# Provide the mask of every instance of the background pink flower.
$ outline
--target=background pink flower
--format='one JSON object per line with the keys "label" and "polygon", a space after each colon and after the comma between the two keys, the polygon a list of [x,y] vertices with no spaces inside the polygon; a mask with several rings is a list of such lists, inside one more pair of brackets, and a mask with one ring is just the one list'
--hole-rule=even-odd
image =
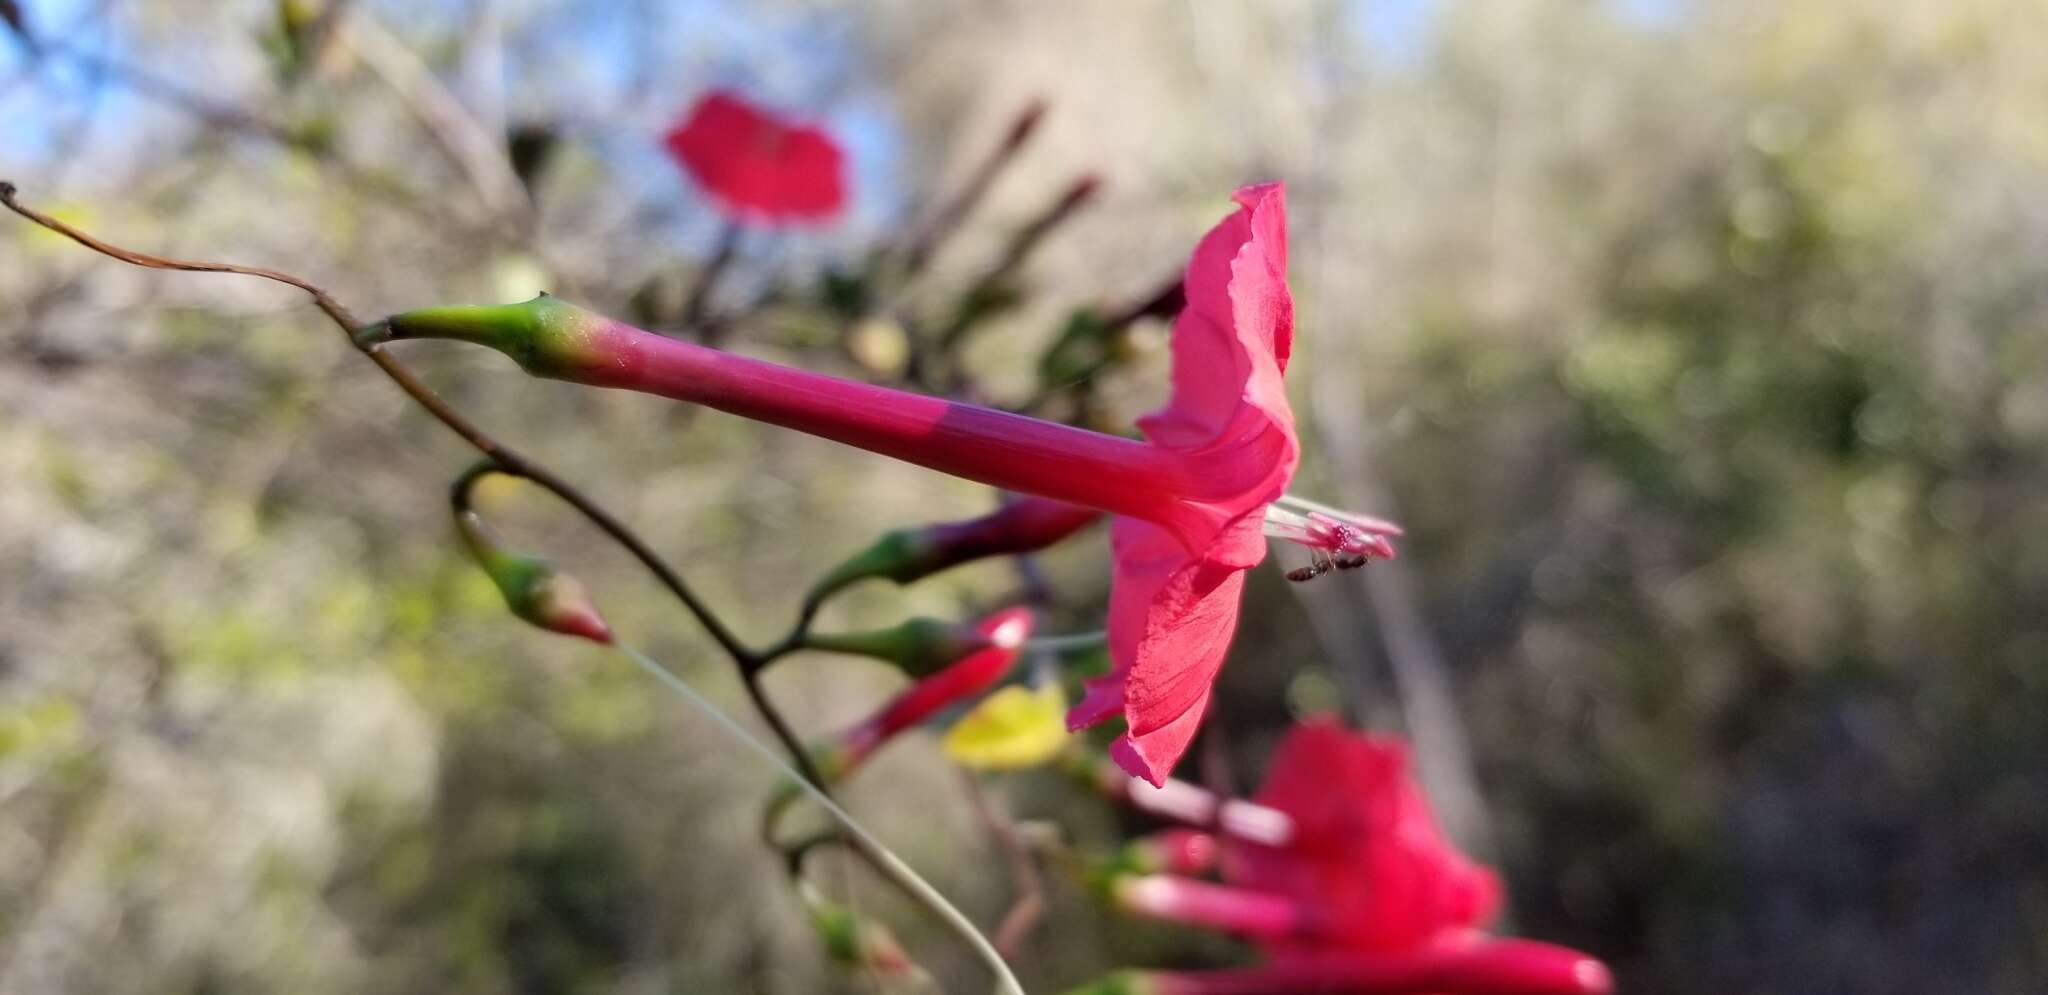
{"label": "background pink flower", "polygon": [[[1441,832],[1421,788],[1410,776],[1408,752],[1400,741],[1348,731],[1330,720],[1307,722],[1291,730],[1274,755],[1255,801],[1289,815],[1295,831],[1283,848],[1234,840],[1222,866],[1232,884],[1285,895],[1321,911],[1316,947],[1384,951],[1418,947],[1460,937],[1494,917],[1501,903],[1502,887],[1495,874],[1464,856]],[[1294,940],[1279,940],[1274,946],[1285,951],[1302,948]]]}
{"label": "background pink flower", "polygon": [[816,223],[830,220],[842,212],[846,197],[844,156],[837,142],[821,128],[790,124],[730,91],[718,90],[707,93],[666,137],[665,146],[680,165],[735,220],[764,224]]}

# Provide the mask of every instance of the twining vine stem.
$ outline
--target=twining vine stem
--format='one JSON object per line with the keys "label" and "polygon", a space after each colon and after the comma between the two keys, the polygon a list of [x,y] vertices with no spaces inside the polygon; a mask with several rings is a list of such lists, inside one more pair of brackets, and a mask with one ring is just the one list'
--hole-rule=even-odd
{"label": "twining vine stem", "polygon": [[[138,267],[172,271],[226,273],[251,276],[291,286],[307,294],[358,350],[419,406],[489,460],[497,472],[531,481],[558,497],[637,559],[678,599],[735,664],[751,702],[818,797],[830,801],[830,789],[801,740],[767,696],[759,675],[768,663],[798,647],[802,629],[763,652],[748,648],[687,584],[678,571],[621,520],[566,479],[490,435],[438,395],[405,364],[378,344],[356,334],[367,326],[324,289],[299,276],[269,268],[164,257],[116,246],[17,201],[15,184],[0,179],[0,204],[30,221],[101,254]],[[934,906],[931,896],[905,884],[898,872],[900,862],[865,834],[850,833],[847,838],[867,863],[963,936],[980,953],[988,947],[985,939],[941,900]],[[1016,984],[998,956],[988,965],[1008,991]],[[803,621],[807,623],[816,607],[807,605]]]}

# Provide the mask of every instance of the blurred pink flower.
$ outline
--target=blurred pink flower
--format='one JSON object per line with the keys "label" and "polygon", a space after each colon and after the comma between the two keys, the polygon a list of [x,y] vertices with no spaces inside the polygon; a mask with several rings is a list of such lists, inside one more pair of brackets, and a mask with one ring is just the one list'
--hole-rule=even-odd
{"label": "blurred pink flower", "polygon": [[[1269,964],[1237,971],[1127,971],[1072,995],[1280,995],[1315,992],[1396,995],[1607,995],[1613,979],[1600,961],[1573,950],[1539,942],[1491,937],[1478,930],[1499,911],[1502,888],[1496,876],[1458,851],[1440,832],[1423,792],[1409,774],[1407,750],[1400,741],[1351,732],[1326,719],[1295,726],[1274,754],[1262,788],[1251,802],[1219,802],[1200,789],[1172,781],[1167,791],[1187,796],[1167,811],[1192,815],[1215,827],[1223,885],[1162,873],[1120,877],[1112,894],[1129,911],[1246,936],[1269,953]],[[1152,866],[1200,868],[1199,862],[1174,861],[1171,847]],[[1258,818],[1226,816],[1231,805],[1264,813]],[[1142,803],[1142,788],[1132,787],[1132,801]]]}
{"label": "blurred pink flower", "polygon": [[716,90],[706,94],[666,136],[665,145],[675,159],[734,220],[770,225],[827,222],[842,212],[846,198],[844,157],[836,141],[821,128],[789,124],[731,91]]}
{"label": "blurred pink flower", "polygon": [[[1285,896],[1321,911],[1313,946],[1363,950],[1395,950],[1425,946],[1481,927],[1498,912],[1503,894],[1498,877],[1460,852],[1441,832],[1421,788],[1410,775],[1407,749],[1400,741],[1349,731],[1332,721],[1318,720],[1295,726],[1277,748],[1254,802],[1286,814],[1294,830],[1284,846],[1232,839],[1222,862],[1225,879],[1233,884]],[[1290,937],[1272,942],[1275,953],[1302,945]]]}

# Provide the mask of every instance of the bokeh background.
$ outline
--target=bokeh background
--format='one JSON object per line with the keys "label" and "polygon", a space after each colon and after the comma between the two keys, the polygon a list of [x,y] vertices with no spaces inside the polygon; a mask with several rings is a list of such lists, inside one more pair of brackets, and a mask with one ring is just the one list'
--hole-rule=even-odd
{"label": "bokeh background", "polygon": [[[853,152],[856,205],[834,229],[753,238],[725,290],[737,302],[774,283],[791,296],[930,211],[1033,97],[1050,102],[1046,123],[903,307],[938,317],[1077,176],[1104,186],[1019,272],[1023,300],[975,335],[971,366],[992,401],[1029,397],[1039,355],[1074,308],[1149,295],[1246,180],[1289,180],[1300,335],[1292,391],[1309,445],[1297,491],[1398,518],[1410,529],[1400,562],[1297,586],[1262,568],[1218,699],[1207,776],[1248,786],[1290,716],[1329,710],[1409,736],[1446,825],[1509,881],[1507,929],[1598,953],[1635,993],[2031,993],[2048,977],[2048,53],[2048,8],[2028,0],[1371,0],[1265,3],[360,0],[345,14],[347,44],[297,51],[277,5],[239,0],[17,0],[28,34],[0,35],[0,178],[99,234],[156,251],[277,266],[323,281],[364,314],[557,290],[622,316],[661,309],[714,240],[718,220],[658,147],[663,128],[707,85],[727,84],[828,123]],[[241,279],[131,271],[8,219],[0,227],[0,990],[11,992],[811,992],[861,988],[826,964],[753,832],[768,773],[613,656],[515,625],[452,543],[441,492],[470,455],[380,379],[294,295]],[[449,397],[624,512],[750,637],[787,626],[796,589],[885,529],[989,508],[986,490],[722,416],[527,380],[495,355],[425,345],[406,352]],[[1010,900],[1001,855],[927,737],[900,746],[848,788],[855,810],[985,923]],[[590,582],[619,628],[737,711],[744,698],[712,645],[633,566],[536,494],[493,494],[493,516]],[[1115,965],[1228,963],[1232,945],[1108,914],[1055,874],[1052,913],[1019,962],[1033,990],[1059,990]],[[835,729],[898,686],[881,665],[814,655],[780,665],[768,683],[805,730]],[[1015,587],[993,563],[909,588],[864,587],[827,614],[834,627],[970,612]],[[1106,846],[1122,817],[1053,772],[991,779],[1000,805]],[[1095,393],[1102,422],[1120,424],[1162,396],[1161,326],[1145,324]],[[738,348],[859,376],[800,307],[781,307],[732,333]],[[1107,582],[1097,533],[1045,558],[1063,628],[1090,628]],[[854,869],[839,877],[959,991],[979,983],[950,941]]]}

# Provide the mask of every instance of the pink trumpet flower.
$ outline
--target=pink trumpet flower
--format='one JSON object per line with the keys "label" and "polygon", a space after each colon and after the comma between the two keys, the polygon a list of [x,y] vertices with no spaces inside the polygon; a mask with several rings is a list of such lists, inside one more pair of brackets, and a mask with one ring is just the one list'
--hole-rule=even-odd
{"label": "pink trumpet flower", "polygon": [[1195,734],[1235,628],[1244,572],[1264,559],[1267,535],[1306,545],[1320,565],[1352,566],[1392,554],[1393,525],[1286,496],[1300,450],[1282,379],[1293,340],[1293,307],[1286,283],[1286,224],[1283,187],[1270,184],[1241,189],[1233,212],[1200,240],[1185,275],[1186,306],[1172,328],[1173,390],[1167,406],[1138,420],[1143,442],[997,410],[797,370],[645,332],[548,297],[497,308],[434,308],[397,315],[360,333],[364,341],[429,337],[462,339],[499,348],[534,375],[659,394],[794,429],[990,485],[1113,513],[1114,576],[1108,631],[1113,668],[1068,716],[1071,727],[1086,727],[1121,712],[1128,725],[1111,750],[1121,767],[1155,784],[1163,783]]}
{"label": "pink trumpet flower", "polygon": [[[1498,911],[1502,889],[1495,875],[1458,851],[1439,829],[1422,790],[1409,774],[1407,750],[1400,741],[1348,731],[1332,721],[1316,719],[1293,728],[1275,753],[1253,802],[1220,802],[1199,789],[1173,782],[1154,798],[1133,785],[1130,800],[1149,799],[1148,810],[1213,826],[1224,884],[1159,873],[1123,876],[1111,888],[1121,907],[1150,916],[1245,936],[1268,953],[1268,964],[1236,971],[1125,971],[1069,995],[1286,995],[1297,993],[1368,995],[1608,995],[1613,981],[1604,965],[1583,953],[1539,942],[1491,937],[1478,929]],[[1154,843],[1138,868],[1174,866],[1174,847]],[[1249,805],[1273,818],[1249,822],[1224,816],[1230,805]],[[1285,834],[1242,831],[1265,822],[1286,826]],[[1183,797],[1170,806],[1155,804],[1176,791]]]}
{"label": "pink trumpet flower", "polygon": [[[1254,802],[1284,814],[1294,830],[1284,846],[1233,838],[1226,847],[1222,864],[1226,881],[1280,896],[1323,910],[1325,917],[1315,946],[1337,945],[1349,950],[1409,949],[1465,933],[1491,919],[1501,905],[1502,891],[1498,877],[1457,850],[1438,827],[1425,795],[1408,771],[1408,754],[1401,741],[1351,732],[1332,721],[1318,720],[1294,726],[1275,753]],[[1299,945],[1283,938],[1270,946],[1281,954]]]}

